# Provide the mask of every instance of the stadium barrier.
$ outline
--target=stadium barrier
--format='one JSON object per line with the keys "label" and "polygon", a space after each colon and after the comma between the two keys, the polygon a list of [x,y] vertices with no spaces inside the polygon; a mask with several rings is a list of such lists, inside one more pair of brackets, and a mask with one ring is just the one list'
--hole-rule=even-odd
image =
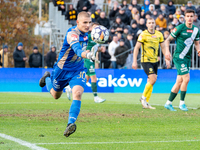
{"label": "stadium barrier", "polygon": [[[97,69],[96,74],[98,78],[98,92],[113,93],[142,93],[144,88],[147,81],[147,77],[143,70],[139,69],[138,70],[126,69]],[[30,68],[1,68],[0,79],[0,92],[47,92],[46,87],[43,88],[39,87],[39,79],[41,78],[45,71],[52,71],[52,69]],[[176,80],[176,76],[177,74],[176,70],[172,69],[168,70],[164,69],[158,69],[158,79],[154,87],[153,93],[169,93],[172,87]],[[200,93],[200,82],[199,78],[200,70],[191,70],[190,74],[191,78],[190,83],[189,81],[188,89],[187,93]],[[85,92],[92,92],[90,87],[86,84]]]}

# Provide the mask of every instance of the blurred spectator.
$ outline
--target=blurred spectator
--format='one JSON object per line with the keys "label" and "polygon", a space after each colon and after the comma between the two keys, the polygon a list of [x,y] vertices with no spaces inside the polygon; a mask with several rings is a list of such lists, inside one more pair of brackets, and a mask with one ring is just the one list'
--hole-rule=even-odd
{"label": "blurred spectator", "polygon": [[[165,4],[161,4],[161,6],[159,10],[158,9],[158,14],[162,14],[165,18],[168,18],[169,12],[166,8]],[[173,15],[173,14],[172,13],[172,15]]]}
{"label": "blurred spectator", "polygon": [[154,2],[155,10],[159,10],[160,8],[160,0],[155,0]]}
{"label": "blurred spectator", "polygon": [[177,8],[175,14],[177,18],[178,20],[181,15],[181,11],[178,7],[178,10]]}
{"label": "blurred spectator", "polygon": [[150,16],[155,20],[156,20],[158,16],[158,14],[157,10],[154,10],[152,15]]}
{"label": "blurred spectator", "polygon": [[173,18],[174,18],[172,13],[170,13],[167,19],[167,24],[169,24],[173,22]]}
{"label": "blurred spectator", "polygon": [[95,4],[95,0],[90,0],[91,7],[88,11],[92,13],[90,14],[94,14],[96,10],[97,5]]}
{"label": "blurred spectator", "polygon": [[66,9],[66,5],[64,4],[60,4],[62,5],[58,5],[58,11],[61,11],[61,14],[64,15],[65,15]]}
{"label": "blurred spectator", "polygon": [[114,35],[113,38],[112,42],[109,44],[108,51],[111,57],[110,61],[111,59],[112,68],[115,69],[117,68],[116,60],[115,55],[114,57],[116,47],[120,46],[119,45],[118,39],[117,35]]}
{"label": "blurred spectator", "polygon": [[69,5],[69,10],[67,11],[65,15],[65,19],[69,21],[69,25],[70,24],[73,26],[77,25],[76,24],[77,16],[77,12],[75,8],[74,9],[72,4]]}
{"label": "blurred spectator", "polygon": [[110,67],[110,62],[111,64],[110,60],[111,56],[110,55],[106,49],[106,47],[105,46],[101,46],[101,52],[99,53],[99,57],[101,68],[102,68],[106,69]]}
{"label": "blurred spectator", "polygon": [[14,63],[14,67],[17,68],[25,68],[25,61],[27,60],[27,56],[26,58],[25,53],[23,49],[23,43],[19,42],[15,49],[13,53]]}
{"label": "blurred spectator", "polygon": [[172,24],[174,27],[178,26],[180,24],[178,18],[175,16],[177,15],[173,15],[173,19]]}
{"label": "blurred spectator", "polygon": [[[120,39],[120,41],[119,45],[116,49],[114,55],[116,58],[117,68],[119,69],[123,68],[126,62],[126,60],[128,56],[128,52],[127,52],[123,54],[122,53],[126,51],[127,50],[128,50],[127,46],[125,46],[125,42],[124,39]],[[121,54],[123,55],[120,55]],[[121,56],[118,56],[119,55]]]}
{"label": "blurred spectator", "polygon": [[171,22],[170,24],[169,22],[167,29],[170,33],[173,31],[174,27]]}
{"label": "blurred spectator", "polygon": [[167,28],[167,20],[162,16],[164,15],[160,14],[159,15],[155,22],[156,22],[156,26],[157,24],[160,28],[159,29],[159,31],[162,31]]}
{"label": "blurred spectator", "polygon": [[169,31],[165,31],[163,35],[164,36],[164,40],[166,40],[170,34]]}
{"label": "blurred spectator", "polygon": [[146,12],[146,14],[150,14],[150,16],[152,16],[155,9],[155,8],[154,4],[150,4],[149,7],[149,11]]}
{"label": "blurred spectator", "polygon": [[5,45],[4,44],[3,49],[0,50],[0,69],[1,67],[8,68],[9,67],[8,58],[8,47],[9,46]]}
{"label": "blurred spectator", "polygon": [[117,14],[116,13],[116,17],[117,17],[121,18],[121,22],[122,22],[126,25],[130,23],[128,16],[125,14],[125,10],[127,10],[125,8],[121,8]]}
{"label": "blurred spectator", "polygon": [[133,38],[132,34],[129,33],[127,36],[127,39],[125,41],[125,45],[129,48],[127,49],[132,49],[132,52],[134,47],[136,43],[136,42]]}
{"label": "blurred spectator", "polygon": [[112,22],[114,22],[116,18],[116,15],[119,11],[118,2],[116,1],[115,0],[113,8],[110,10],[109,14],[109,18],[111,22],[109,23],[112,24]]}
{"label": "blurred spectator", "polygon": [[98,6],[97,5],[95,13],[91,14],[92,22],[96,22],[96,21],[99,17],[100,16],[101,8]]}
{"label": "blurred spectator", "polygon": [[182,4],[180,10],[181,8],[181,14],[184,15],[186,14],[184,14],[186,9],[185,4]]}
{"label": "blurred spectator", "polygon": [[198,19],[198,15],[195,13],[193,24],[194,25],[197,27],[198,27],[199,30],[200,28],[200,20]]}
{"label": "blurred spectator", "polygon": [[134,20],[132,20],[131,23],[131,27],[129,33],[133,35],[133,38],[134,40],[138,38],[136,37],[143,31],[139,29],[137,25],[137,22]]}
{"label": "blurred spectator", "polygon": [[78,13],[82,11],[86,11],[86,12],[91,8],[91,4],[90,4],[89,0],[79,0],[76,7],[78,12]]}
{"label": "blurred spectator", "polygon": [[131,6],[130,4],[127,9],[126,7],[125,15],[126,14],[128,18],[131,18],[132,13],[131,12],[133,8],[132,4]]}
{"label": "blurred spectator", "polygon": [[108,29],[110,28],[110,24],[109,19],[108,20],[105,16],[105,12],[101,11],[103,12],[100,12],[100,17],[95,21],[97,22],[101,25],[102,25]]}
{"label": "blurred spectator", "polygon": [[141,9],[142,10],[144,10],[145,14],[148,10],[149,11],[150,0],[144,0],[144,4]]}
{"label": "blurred spectator", "polygon": [[144,18],[145,20],[145,15],[144,10],[142,10],[140,16],[140,18]]}
{"label": "blurred spectator", "polygon": [[29,56],[29,64],[30,68],[37,68],[42,67],[42,55],[43,54],[39,53],[38,48],[36,45],[33,49],[33,53]]}
{"label": "blurred spectator", "polygon": [[121,22],[121,18],[120,17],[116,17],[115,23],[114,21],[112,25],[112,26],[115,30],[115,31],[123,33],[124,24],[125,23]]}
{"label": "blurred spectator", "polygon": [[133,8],[136,8],[139,12],[140,13],[141,13],[141,9],[140,5],[137,4],[137,0],[132,0],[131,2],[131,6],[132,4]]}
{"label": "blurred spectator", "polygon": [[148,28],[146,26],[145,23],[145,19],[144,18],[140,18],[139,25],[138,23],[138,28],[142,30],[143,31]]}
{"label": "blurred spectator", "polygon": [[200,5],[196,10],[197,16],[198,14],[198,18],[200,21]]}
{"label": "blurred spectator", "polygon": [[189,9],[191,9],[195,11],[196,14],[196,9],[194,5],[193,7],[192,1],[188,1],[187,3],[186,10]]}
{"label": "blurred spectator", "polygon": [[129,27],[127,26],[125,26],[123,32],[122,36],[125,40],[126,39],[129,32]]}
{"label": "blurred spectator", "polygon": [[109,42],[111,42],[113,38],[113,37],[115,34],[115,28],[113,27],[110,28],[109,37]]}
{"label": "blurred spectator", "polygon": [[135,16],[138,15],[139,15],[139,11],[135,8],[133,8],[131,12],[131,16],[130,20],[135,19]]}
{"label": "blurred spectator", "polygon": [[[185,23],[184,15],[181,15],[179,18],[180,25],[181,24]],[[193,23],[194,25],[194,22]]]}
{"label": "blurred spectator", "polygon": [[49,68],[53,68],[54,64],[56,61],[56,55],[57,57],[56,51],[56,47],[55,46],[51,46],[50,50],[47,54],[46,59],[47,67]]}
{"label": "blurred spectator", "polygon": [[137,15],[135,15],[135,19],[134,19],[137,23],[138,25],[139,23],[140,18],[139,14]]}
{"label": "blurred spectator", "polygon": [[151,17],[150,14],[145,14],[145,21],[149,18]]}
{"label": "blurred spectator", "polygon": [[121,8],[125,8],[125,11],[128,7],[127,0],[123,0],[121,6]]}
{"label": "blurred spectator", "polygon": [[174,14],[176,10],[176,8],[173,4],[175,3],[171,0],[168,1],[168,6],[167,4],[166,8],[169,12],[170,13]]}
{"label": "blurred spectator", "polygon": [[115,33],[117,34],[118,40],[118,41],[122,38],[122,34],[119,32]]}

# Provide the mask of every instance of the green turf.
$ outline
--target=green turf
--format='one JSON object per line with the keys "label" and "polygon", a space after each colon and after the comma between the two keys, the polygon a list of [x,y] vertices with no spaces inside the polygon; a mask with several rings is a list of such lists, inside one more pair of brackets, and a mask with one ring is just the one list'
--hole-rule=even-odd
{"label": "green turf", "polygon": [[[68,101],[65,94],[58,100],[54,100],[49,93],[0,93],[0,133],[6,134],[33,144],[34,143],[38,146],[51,150],[77,149],[94,150],[108,149],[109,150],[133,149],[137,150],[146,149],[151,150],[158,149],[162,150],[175,149],[173,150],[182,149],[180,150],[200,149],[200,109],[194,109],[200,107],[200,94],[186,94],[186,105],[190,108],[188,112],[184,112],[175,107],[178,112],[170,112],[163,107],[169,95],[167,94],[153,94],[150,103],[155,104],[156,110],[147,110],[142,109],[138,99],[140,98],[141,94],[107,94],[101,93],[100,96],[107,99],[105,103],[99,104],[94,103],[92,93],[84,93],[82,103],[81,111],[77,123],[77,130],[74,134],[67,138],[63,137],[63,133],[67,124],[68,116],[68,112],[72,101]],[[0,150],[27,150],[28,148],[12,141],[7,140],[0,137]],[[174,102],[174,106],[178,106],[179,100],[179,94]]]}

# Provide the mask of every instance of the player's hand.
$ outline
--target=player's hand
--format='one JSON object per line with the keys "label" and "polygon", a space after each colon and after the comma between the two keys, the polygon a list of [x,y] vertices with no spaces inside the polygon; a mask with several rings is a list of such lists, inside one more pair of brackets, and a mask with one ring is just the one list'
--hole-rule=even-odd
{"label": "player's hand", "polygon": [[165,59],[166,65],[168,70],[171,66],[171,62],[169,60]]}
{"label": "player's hand", "polygon": [[165,59],[169,60],[170,62],[171,60],[171,54],[168,50],[165,54]]}
{"label": "player's hand", "polygon": [[132,68],[136,70],[137,68],[137,62],[133,62],[132,64]]}
{"label": "player's hand", "polygon": [[198,51],[197,51],[199,58],[200,56],[200,50]]}

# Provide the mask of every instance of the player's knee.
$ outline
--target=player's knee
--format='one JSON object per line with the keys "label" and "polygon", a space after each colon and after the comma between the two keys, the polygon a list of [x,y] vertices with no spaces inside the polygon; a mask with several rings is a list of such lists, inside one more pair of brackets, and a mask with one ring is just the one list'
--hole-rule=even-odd
{"label": "player's knee", "polygon": [[187,77],[182,80],[186,83],[189,83],[190,79],[191,78]]}
{"label": "player's knee", "polygon": [[82,95],[82,92],[79,90],[78,90],[74,92],[74,97],[77,97],[75,98],[80,100]]}

